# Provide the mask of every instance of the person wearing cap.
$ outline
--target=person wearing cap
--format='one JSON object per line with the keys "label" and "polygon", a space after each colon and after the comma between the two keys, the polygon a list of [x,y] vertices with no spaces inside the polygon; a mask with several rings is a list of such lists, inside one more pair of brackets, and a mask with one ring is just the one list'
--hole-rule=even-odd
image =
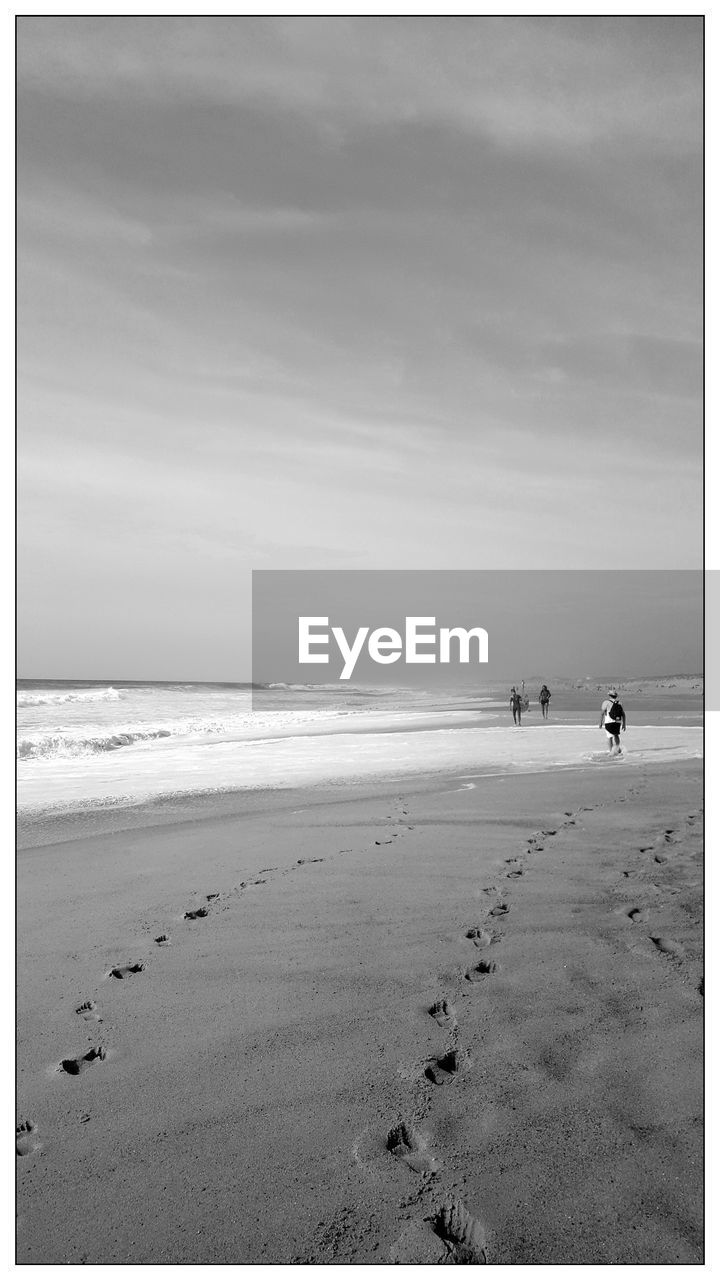
{"label": "person wearing cap", "polygon": [[611,686],[601,708],[600,728],[604,728],[609,737],[609,753],[612,755],[621,751],[620,744],[620,732],[626,730],[626,718],[624,710],[620,702],[615,688]]}

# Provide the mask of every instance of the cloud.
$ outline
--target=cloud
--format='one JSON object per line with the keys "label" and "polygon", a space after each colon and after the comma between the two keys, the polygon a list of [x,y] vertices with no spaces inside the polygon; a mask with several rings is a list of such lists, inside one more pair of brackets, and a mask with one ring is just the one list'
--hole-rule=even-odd
{"label": "cloud", "polygon": [[692,19],[19,19],[19,413],[26,611],[38,633],[52,633],[47,600],[87,598],[120,617],[157,616],[153,580],[186,591],[184,618],[196,604],[213,630],[210,583],[221,593],[229,575],[243,583],[252,565],[336,567],[688,566],[700,557],[702,244],[699,22]]}
{"label": "cloud", "polygon": [[324,119],[328,135],[341,142],[346,119],[415,121],[432,118],[484,133],[507,146],[539,141],[580,146],[629,134],[661,138],[666,146],[680,146],[699,126],[700,106],[695,75],[703,39],[700,17],[643,19],[623,18],[373,18],[369,17],[203,18],[114,17],[20,18],[19,69],[22,84],[65,96],[162,99],[248,104],[265,101]]}

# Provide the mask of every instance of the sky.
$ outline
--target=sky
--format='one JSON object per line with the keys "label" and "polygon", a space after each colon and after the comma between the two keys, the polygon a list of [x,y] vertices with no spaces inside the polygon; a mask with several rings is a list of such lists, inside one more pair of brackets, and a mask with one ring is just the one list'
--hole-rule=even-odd
{"label": "sky", "polygon": [[25,17],[18,21],[18,318],[19,656],[22,677],[248,679],[252,569],[690,569],[701,565],[702,319],[702,20],[690,17],[221,18]]}

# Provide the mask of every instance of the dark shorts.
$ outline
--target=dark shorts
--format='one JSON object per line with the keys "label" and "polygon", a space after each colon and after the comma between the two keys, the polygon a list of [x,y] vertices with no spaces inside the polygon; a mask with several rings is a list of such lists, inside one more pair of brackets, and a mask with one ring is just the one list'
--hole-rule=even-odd
{"label": "dark shorts", "polygon": [[606,732],[612,737],[619,737],[621,729],[621,722],[610,721],[606,723],[604,727]]}

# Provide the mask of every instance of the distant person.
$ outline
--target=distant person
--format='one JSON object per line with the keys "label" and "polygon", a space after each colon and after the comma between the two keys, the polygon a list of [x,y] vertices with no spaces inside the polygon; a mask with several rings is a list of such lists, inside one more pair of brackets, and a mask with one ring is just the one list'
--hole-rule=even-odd
{"label": "distant person", "polygon": [[548,719],[549,705],[551,694],[547,686],[547,685],[543,684],[539,696],[539,700],[543,719]]}
{"label": "distant person", "polygon": [[600,728],[604,728],[609,737],[609,751],[611,755],[621,752],[620,743],[620,732],[626,730],[626,718],[624,710],[620,702],[615,688],[610,688],[601,708]]}
{"label": "distant person", "polygon": [[513,685],[510,695],[510,706],[512,710],[513,720],[514,724],[521,725],[522,703],[522,697]]}

